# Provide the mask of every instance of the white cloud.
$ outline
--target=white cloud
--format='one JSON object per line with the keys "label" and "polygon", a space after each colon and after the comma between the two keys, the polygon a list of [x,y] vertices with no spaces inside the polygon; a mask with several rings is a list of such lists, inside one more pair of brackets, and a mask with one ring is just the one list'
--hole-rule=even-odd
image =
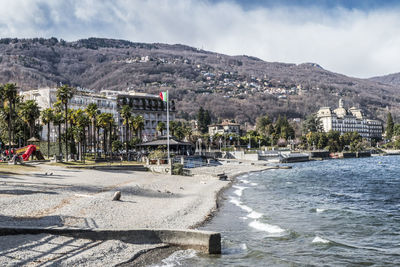
{"label": "white cloud", "polygon": [[268,61],[290,62],[294,63],[315,62],[332,71],[359,77],[367,77],[386,74],[400,71],[398,64],[400,60],[400,18],[397,9],[380,9],[367,11],[349,10],[339,8],[327,10],[319,8],[284,7],[264,8],[246,10],[231,2],[212,3],[208,1],[182,0],[107,0],[103,1],[85,0],[55,1],[49,0],[0,0],[0,36],[25,38],[54,36],[72,41],[80,38],[95,37],[120,38],[138,42],[153,42],[180,43],[232,55],[245,54],[258,57]]}

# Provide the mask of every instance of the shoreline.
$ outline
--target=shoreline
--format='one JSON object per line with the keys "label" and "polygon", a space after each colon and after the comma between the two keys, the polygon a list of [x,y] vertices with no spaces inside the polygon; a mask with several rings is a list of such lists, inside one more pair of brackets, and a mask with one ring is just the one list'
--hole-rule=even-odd
{"label": "shoreline", "polygon": [[[10,174],[0,184],[0,204],[3,208],[0,217],[0,226],[9,227],[59,227],[109,229],[121,230],[132,229],[177,229],[188,230],[200,227],[213,217],[221,204],[221,196],[234,182],[236,176],[253,171],[259,171],[275,167],[246,162],[241,164],[235,162],[220,165],[216,167],[207,167],[197,168],[195,176],[171,176],[147,172],[78,170],[43,164],[28,173]],[[0,236],[0,249],[4,252],[0,259],[0,264],[9,264],[9,258],[26,259],[25,261],[17,260],[15,264],[32,261],[51,262],[60,254],[65,255],[56,261],[63,264],[117,265],[133,259],[140,260],[134,255],[142,255],[159,246],[132,244],[119,240],[99,242],[76,238],[69,238],[61,236],[41,234],[35,235]],[[82,252],[78,257],[71,252],[69,242],[80,248]],[[121,201],[111,201],[114,191],[122,191]],[[226,173],[229,177],[229,181],[222,181],[217,177],[217,173]],[[59,245],[54,249],[46,242],[53,238]],[[100,258],[96,255],[102,253],[111,254],[115,257]],[[23,249],[28,246],[36,248],[35,251]]]}
{"label": "shoreline", "polygon": [[[277,169],[280,167],[274,166],[263,166],[264,168],[256,170],[244,171],[237,173],[233,174],[228,177],[229,183],[220,189],[215,195],[215,206],[205,217],[203,221],[201,221],[190,227],[190,229],[195,229],[203,226],[212,220],[215,215],[219,212],[220,208],[223,204],[224,199],[223,198],[223,194],[233,186],[237,181],[237,177],[247,174],[256,172],[260,172],[272,169]],[[172,255],[174,252],[185,249],[178,246],[169,246],[163,247],[150,249],[145,252],[137,257],[132,261],[123,265],[117,265],[120,266],[146,266],[150,264],[156,264]]]}

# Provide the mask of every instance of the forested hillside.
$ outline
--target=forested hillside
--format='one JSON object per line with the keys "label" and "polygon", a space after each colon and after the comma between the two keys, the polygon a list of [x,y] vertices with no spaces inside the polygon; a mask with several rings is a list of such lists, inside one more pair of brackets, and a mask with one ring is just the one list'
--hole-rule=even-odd
{"label": "forested hillside", "polygon": [[107,89],[118,90],[132,89],[143,92],[157,93],[168,89],[172,98],[176,100],[178,116],[189,119],[194,117],[200,106],[210,111],[214,122],[218,119],[234,119],[239,122],[247,122],[254,123],[256,118],[267,113],[273,118],[280,114],[285,115],[289,118],[303,118],[308,114],[315,111],[321,106],[336,106],[339,98],[343,98],[349,106],[356,106],[361,108],[369,115],[383,119],[388,108],[395,116],[400,113],[399,85],[381,83],[371,80],[353,78],[330,72],[313,63],[298,64],[272,63],[248,56],[231,56],[205,51],[182,45],[133,43],[128,41],[92,38],[72,42],[68,42],[54,38],[14,39],[0,39],[0,83],[15,82],[23,90],[47,86],[54,87],[61,83],[97,90]]}

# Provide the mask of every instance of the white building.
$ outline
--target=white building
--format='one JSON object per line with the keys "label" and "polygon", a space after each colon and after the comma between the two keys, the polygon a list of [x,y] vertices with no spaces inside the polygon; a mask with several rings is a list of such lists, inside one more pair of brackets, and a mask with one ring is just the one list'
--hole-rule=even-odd
{"label": "white building", "polygon": [[[167,126],[167,106],[166,102],[163,102],[159,96],[143,93],[132,91],[127,92],[120,92],[117,96],[117,105],[119,110],[123,105],[127,105],[131,107],[131,111],[133,116],[139,115],[143,116],[145,121],[145,125],[144,129],[142,133],[142,137],[143,141],[150,141],[156,137],[157,132],[156,127],[159,122],[164,122]],[[169,120],[171,121],[175,120],[175,104],[173,100],[169,102]],[[121,118],[120,121],[121,128],[125,127]]]}
{"label": "white building", "polygon": [[358,132],[363,138],[372,139],[382,139],[382,123],[379,121],[365,118],[360,109],[353,107],[348,110],[344,108],[343,100],[340,99],[338,108],[332,111],[330,107],[321,107],[317,113],[317,117],[318,117],[322,125],[324,132],[328,132],[332,130],[340,132],[342,134],[348,132]]}
{"label": "white building", "polygon": [[[121,141],[124,141],[124,128],[123,121],[120,115],[119,111],[124,104],[128,104],[132,109],[132,116],[142,115],[145,121],[145,125],[142,133],[144,141],[151,141],[156,135],[156,127],[159,121],[166,123],[167,119],[166,104],[157,96],[143,93],[139,93],[132,91],[121,91],[104,90],[97,94],[92,90],[78,88],[77,92],[69,102],[69,108],[74,109],[85,109],[91,103],[95,103],[101,113],[111,113],[118,124],[118,129]],[[29,91],[19,92],[25,100],[36,100],[41,110],[48,108],[52,108],[57,99],[57,88],[41,88]],[[175,106],[173,101],[170,101],[170,121],[175,120]],[[43,127],[42,136],[42,140],[47,140],[47,127]],[[57,137],[56,132],[52,132],[49,137],[53,142]]]}
{"label": "white building", "polygon": [[216,134],[231,134],[229,133],[240,135],[240,124],[236,123],[233,123],[229,121],[223,121],[222,123],[218,124],[216,124],[208,125],[208,131],[210,136],[212,136]]}

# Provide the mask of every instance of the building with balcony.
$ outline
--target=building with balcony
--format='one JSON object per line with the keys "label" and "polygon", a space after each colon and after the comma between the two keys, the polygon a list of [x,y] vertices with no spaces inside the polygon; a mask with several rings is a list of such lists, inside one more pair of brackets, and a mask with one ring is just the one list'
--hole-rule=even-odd
{"label": "building with balcony", "polygon": [[218,124],[213,124],[208,126],[208,131],[210,136],[212,136],[216,134],[222,134],[220,135],[227,134],[235,134],[240,135],[240,124],[231,122],[229,121],[223,121],[222,123]]}
{"label": "building with balcony", "polygon": [[339,107],[333,110],[329,107],[321,107],[317,113],[317,117],[318,117],[323,128],[324,132],[328,132],[332,130],[337,131],[343,134],[347,132],[358,132],[363,138],[372,139],[382,139],[382,135],[383,127],[381,121],[365,118],[365,117],[360,109],[353,107],[347,110],[344,107],[344,103],[342,99],[339,99]]}
{"label": "building with balcony", "polygon": [[[162,101],[159,96],[131,91],[120,91],[104,90],[97,94],[92,90],[78,88],[77,91],[69,102],[68,106],[72,109],[85,109],[91,103],[96,103],[100,113],[111,113],[117,123],[118,132],[120,136],[120,140],[123,141],[124,135],[125,125],[123,125],[123,120],[120,115],[120,110],[125,103],[131,107],[133,116],[138,115],[144,116],[145,124],[142,133],[142,137],[144,141],[152,141],[156,136],[156,125],[161,121],[166,124],[167,116],[166,102]],[[26,100],[36,100],[41,110],[48,108],[53,108],[57,100],[56,96],[57,92],[57,88],[42,88],[38,89],[20,92],[20,95]],[[175,106],[174,101],[170,101],[169,105],[170,115],[170,121],[175,120]],[[47,127],[43,127],[43,130],[41,134],[42,140],[47,140]],[[56,137],[52,136],[56,133],[51,133],[51,139],[55,141]]]}
{"label": "building with balcony", "polygon": [[[153,140],[156,137],[157,133],[156,127],[159,122],[163,122],[167,126],[167,103],[161,100],[159,96],[131,91],[129,92],[122,92],[117,95],[116,103],[117,101],[118,110],[120,110],[124,105],[128,105],[131,109],[132,116],[135,116],[139,115],[143,116],[145,123],[144,129],[142,133],[142,137],[144,142]],[[169,102],[169,120],[171,121],[175,120],[175,104],[173,100]],[[124,128],[122,119],[120,119],[120,125]]]}

